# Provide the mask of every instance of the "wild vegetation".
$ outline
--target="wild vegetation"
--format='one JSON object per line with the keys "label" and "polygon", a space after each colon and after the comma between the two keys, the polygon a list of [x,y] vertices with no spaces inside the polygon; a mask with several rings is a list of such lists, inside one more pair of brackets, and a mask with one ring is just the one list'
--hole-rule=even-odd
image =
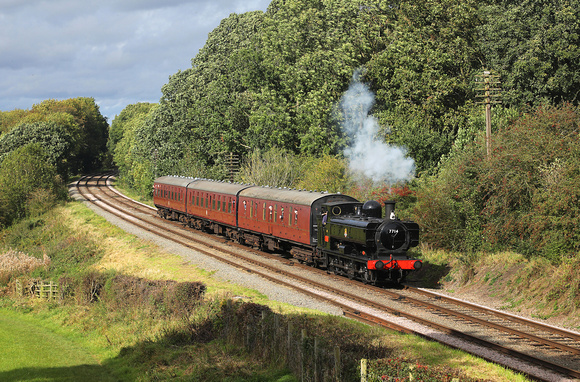
{"label": "wild vegetation", "polygon": [[[72,341],[81,357],[78,364],[61,362],[49,372],[48,365],[15,367],[22,354],[13,354],[11,366],[0,363],[0,377],[17,379],[29,376],[64,378],[83,369],[100,380],[132,381],[137,380],[147,381],[173,379],[200,381],[298,381],[303,363],[309,373],[313,372],[313,357],[301,359],[299,353],[312,351],[314,338],[318,341],[320,375],[333,376],[335,347],[339,345],[342,356],[342,380],[357,380],[360,358],[384,361],[371,369],[382,376],[408,375],[410,370],[415,377],[467,380],[526,380],[520,376],[462,353],[422,339],[373,328],[340,318],[292,307],[270,300],[256,291],[234,287],[184,262],[182,258],[165,253],[153,245],[139,240],[111,225],[80,204],[73,203],[32,219],[26,219],[5,230],[0,242],[4,259],[12,265],[0,287],[0,315],[7,317],[18,330],[49,328],[54,346],[65,351],[54,334]],[[61,286],[60,296],[55,300],[42,302],[27,296],[8,295],[16,279],[27,285],[27,280],[56,279]],[[15,262],[26,264],[41,255],[52,260],[23,274]],[[30,365],[30,359],[22,359],[22,365]]]}
{"label": "wild vegetation", "polygon": [[[394,196],[400,203],[400,212],[422,223],[424,241],[441,248],[465,251],[514,250],[528,256],[543,256],[556,263],[577,252],[575,158],[578,122],[578,61],[573,58],[578,49],[578,23],[570,21],[580,12],[579,2],[525,3],[437,0],[422,2],[400,0],[395,7],[387,7],[380,1],[365,2],[365,6],[345,1],[273,1],[266,13],[256,12],[229,16],[214,30],[188,70],[177,72],[162,89],[163,95],[158,105],[139,104],[128,107],[114,124],[115,161],[128,184],[148,194],[155,175],[168,174],[231,179],[226,159],[232,154],[240,156],[245,164],[235,180],[260,184],[344,192],[362,198]],[[380,126],[375,138],[388,144],[403,146],[415,163],[415,179],[407,184],[384,180],[380,184],[352,169],[343,152],[353,140],[341,126],[345,116],[339,111],[339,102],[357,72],[376,98],[370,111]],[[501,105],[493,105],[492,156],[485,161],[483,106],[476,104],[481,75],[486,68],[501,77]],[[381,166],[396,166],[391,161]]]}
{"label": "wild vegetation", "polygon": [[92,171],[101,167],[106,159],[106,149],[108,125],[106,120],[101,114],[93,98],[78,98],[61,101],[47,100],[34,106],[29,110],[16,110],[0,113],[0,228],[7,227],[16,220],[43,212],[66,198],[67,194],[64,184],[72,175]]}
{"label": "wild vegetation", "polygon": [[[111,165],[119,168],[121,182],[148,198],[154,177],[168,174],[228,179],[233,175],[227,158],[239,157],[243,163],[234,180],[274,186],[347,193],[361,200],[397,200],[398,216],[418,221],[422,230],[421,253],[427,265],[420,276],[426,283],[454,288],[487,290],[511,308],[534,312],[539,318],[558,317],[576,328],[580,323],[570,318],[577,314],[580,301],[578,267],[580,176],[579,144],[580,34],[580,1],[539,2],[433,0],[367,1],[363,4],[342,0],[273,0],[267,11],[230,15],[209,35],[205,46],[192,60],[192,67],[171,75],[158,104],[141,103],[127,106],[108,127],[93,98],[45,101],[27,110],[0,111],[0,221],[2,250],[0,280],[3,286],[24,273],[35,278],[63,279],[72,289],[102,285],[100,290],[85,289],[78,301],[112,329],[105,336],[112,342],[115,324],[134,307],[107,315],[105,301],[121,289],[160,288],[164,291],[150,295],[138,314],[145,330],[162,334],[163,330],[149,319],[169,310],[167,303],[177,299],[172,293],[191,293],[145,277],[123,278],[132,265],[108,274],[95,269],[107,269],[101,248],[88,232],[60,224],[48,214],[66,198],[65,183],[73,176]],[[389,148],[398,147],[415,162],[415,176],[407,182],[383,180],[378,183],[353,169],[345,154],[355,138],[342,127],[346,118],[339,103],[356,76],[373,92],[370,113],[379,126],[372,136]],[[138,373],[165,376],[179,369],[177,359],[190,361],[198,343],[175,353],[157,348],[155,339],[131,336],[132,324],[124,322],[126,332],[113,349],[129,348],[111,363],[138,368]],[[486,151],[483,106],[476,103],[484,69],[501,76],[501,103],[492,107],[491,154]],[[72,323],[86,329],[93,319],[73,309]],[[212,360],[231,347],[218,342],[205,348]],[[213,301],[189,330],[209,317],[220,319]],[[235,359],[255,373],[265,365],[250,362],[244,353]],[[392,160],[380,166],[396,166]]]}

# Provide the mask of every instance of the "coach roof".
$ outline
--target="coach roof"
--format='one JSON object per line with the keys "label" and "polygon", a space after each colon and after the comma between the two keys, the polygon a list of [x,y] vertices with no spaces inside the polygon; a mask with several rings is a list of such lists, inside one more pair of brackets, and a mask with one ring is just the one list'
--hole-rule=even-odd
{"label": "coach roof", "polygon": [[251,185],[235,183],[216,181],[210,180],[200,179],[195,182],[189,185],[188,188],[189,189],[210,192],[214,192],[223,194],[236,195],[242,190],[249,187],[253,187]]}
{"label": "coach roof", "polygon": [[[324,192],[302,191],[283,188],[275,188],[254,186],[246,189],[240,192],[240,197],[246,197],[285,203],[310,206],[319,199],[336,196],[340,197],[344,195],[336,194],[331,194]],[[346,198],[352,198],[344,196]]]}
{"label": "coach roof", "polygon": [[156,179],[155,178],[155,183],[160,184],[183,187],[187,187],[189,184],[198,180],[198,178],[185,177],[171,176],[163,176]]}

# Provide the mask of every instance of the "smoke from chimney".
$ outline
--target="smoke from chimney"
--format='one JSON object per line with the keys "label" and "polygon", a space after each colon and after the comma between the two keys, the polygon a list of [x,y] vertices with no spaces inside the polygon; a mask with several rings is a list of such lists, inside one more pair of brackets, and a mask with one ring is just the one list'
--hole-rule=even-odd
{"label": "smoke from chimney", "polygon": [[414,175],[415,167],[414,160],[406,156],[406,149],[384,143],[377,135],[379,128],[378,120],[369,113],[375,101],[375,96],[368,86],[360,81],[362,70],[356,69],[351,84],[341,99],[340,107],[343,118],[342,127],[351,140],[350,146],[345,149],[344,154],[349,162],[350,170],[356,173],[361,173],[372,179],[374,183],[387,183],[392,184],[397,182],[410,180]]}

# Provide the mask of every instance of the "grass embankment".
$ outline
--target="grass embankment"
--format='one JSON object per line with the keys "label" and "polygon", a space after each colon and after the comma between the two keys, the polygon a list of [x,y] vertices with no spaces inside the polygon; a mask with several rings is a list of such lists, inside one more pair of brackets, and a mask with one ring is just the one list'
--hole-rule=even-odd
{"label": "grass embankment", "polygon": [[[301,326],[330,344],[340,344],[346,355],[362,351],[401,363],[401,359],[427,366],[438,376],[456,376],[459,370],[463,379],[476,378],[498,381],[526,379],[520,376],[456,350],[415,337],[372,328],[340,318],[300,309],[267,299],[256,291],[234,286],[212,278],[211,274],[186,263],[180,258],[125,233],[94,214],[79,203],[71,203],[42,217],[24,222],[4,232],[1,239],[4,250],[14,248],[42,260],[45,254],[51,258],[51,265],[39,267],[28,276],[57,280],[65,278],[83,291],[66,298],[64,304],[41,302],[28,298],[3,297],[0,301],[0,317],[24,325],[20,330],[27,331],[27,325],[42,322],[37,328],[48,339],[40,341],[41,333],[28,340],[23,337],[18,338],[33,347],[40,342],[59,349],[57,359],[66,358],[71,364],[48,361],[48,366],[36,362],[34,354],[10,365],[4,364],[0,380],[8,380],[20,370],[35,376],[49,377],[56,372],[54,380],[65,379],[72,374],[94,373],[92,380],[166,380],[290,381],[294,379],[277,354],[268,357],[223,335],[223,328],[231,317],[238,317],[242,320],[258,306],[264,306],[281,320],[291,320],[296,327]],[[178,311],[170,302],[175,300],[170,283],[162,280],[203,283],[207,288],[202,298]],[[121,299],[119,294],[129,289],[142,290],[143,284],[153,291],[144,301],[141,293],[126,294]],[[91,303],[91,294],[86,292],[87,285],[102,285],[102,291]],[[0,359],[4,359],[17,350],[1,346]],[[68,356],[70,349],[79,356],[76,360]],[[227,312],[223,307],[231,305],[233,310]],[[406,364],[401,373],[409,373]],[[269,342],[284,342],[274,338]],[[127,284],[130,288],[118,288]]]}
{"label": "grass embankment", "polygon": [[580,272],[580,257],[562,259],[559,264],[554,264],[544,258],[528,258],[516,253],[485,254],[481,253],[469,254],[452,253],[440,251],[422,250],[429,260],[429,264],[424,271],[427,282],[433,286],[437,285],[449,294],[469,299],[484,300],[487,304],[500,309],[504,309],[536,319],[543,320],[551,324],[563,326],[575,330],[580,330]]}

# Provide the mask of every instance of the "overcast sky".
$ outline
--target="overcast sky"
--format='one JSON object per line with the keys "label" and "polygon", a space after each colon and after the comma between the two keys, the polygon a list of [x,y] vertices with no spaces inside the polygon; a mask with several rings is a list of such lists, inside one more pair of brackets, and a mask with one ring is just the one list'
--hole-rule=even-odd
{"label": "overcast sky", "polygon": [[93,97],[110,123],[128,104],[139,102],[158,102],[161,96],[161,87],[168,82],[168,77],[178,71],[191,67],[191,60],[204,45],[208,34],[232,13],[242,13],[255,10],[265,11],[271,0],[38,0],[0,0],[0,110],[27,109],[46,99],[65,99],[79,97]]}

